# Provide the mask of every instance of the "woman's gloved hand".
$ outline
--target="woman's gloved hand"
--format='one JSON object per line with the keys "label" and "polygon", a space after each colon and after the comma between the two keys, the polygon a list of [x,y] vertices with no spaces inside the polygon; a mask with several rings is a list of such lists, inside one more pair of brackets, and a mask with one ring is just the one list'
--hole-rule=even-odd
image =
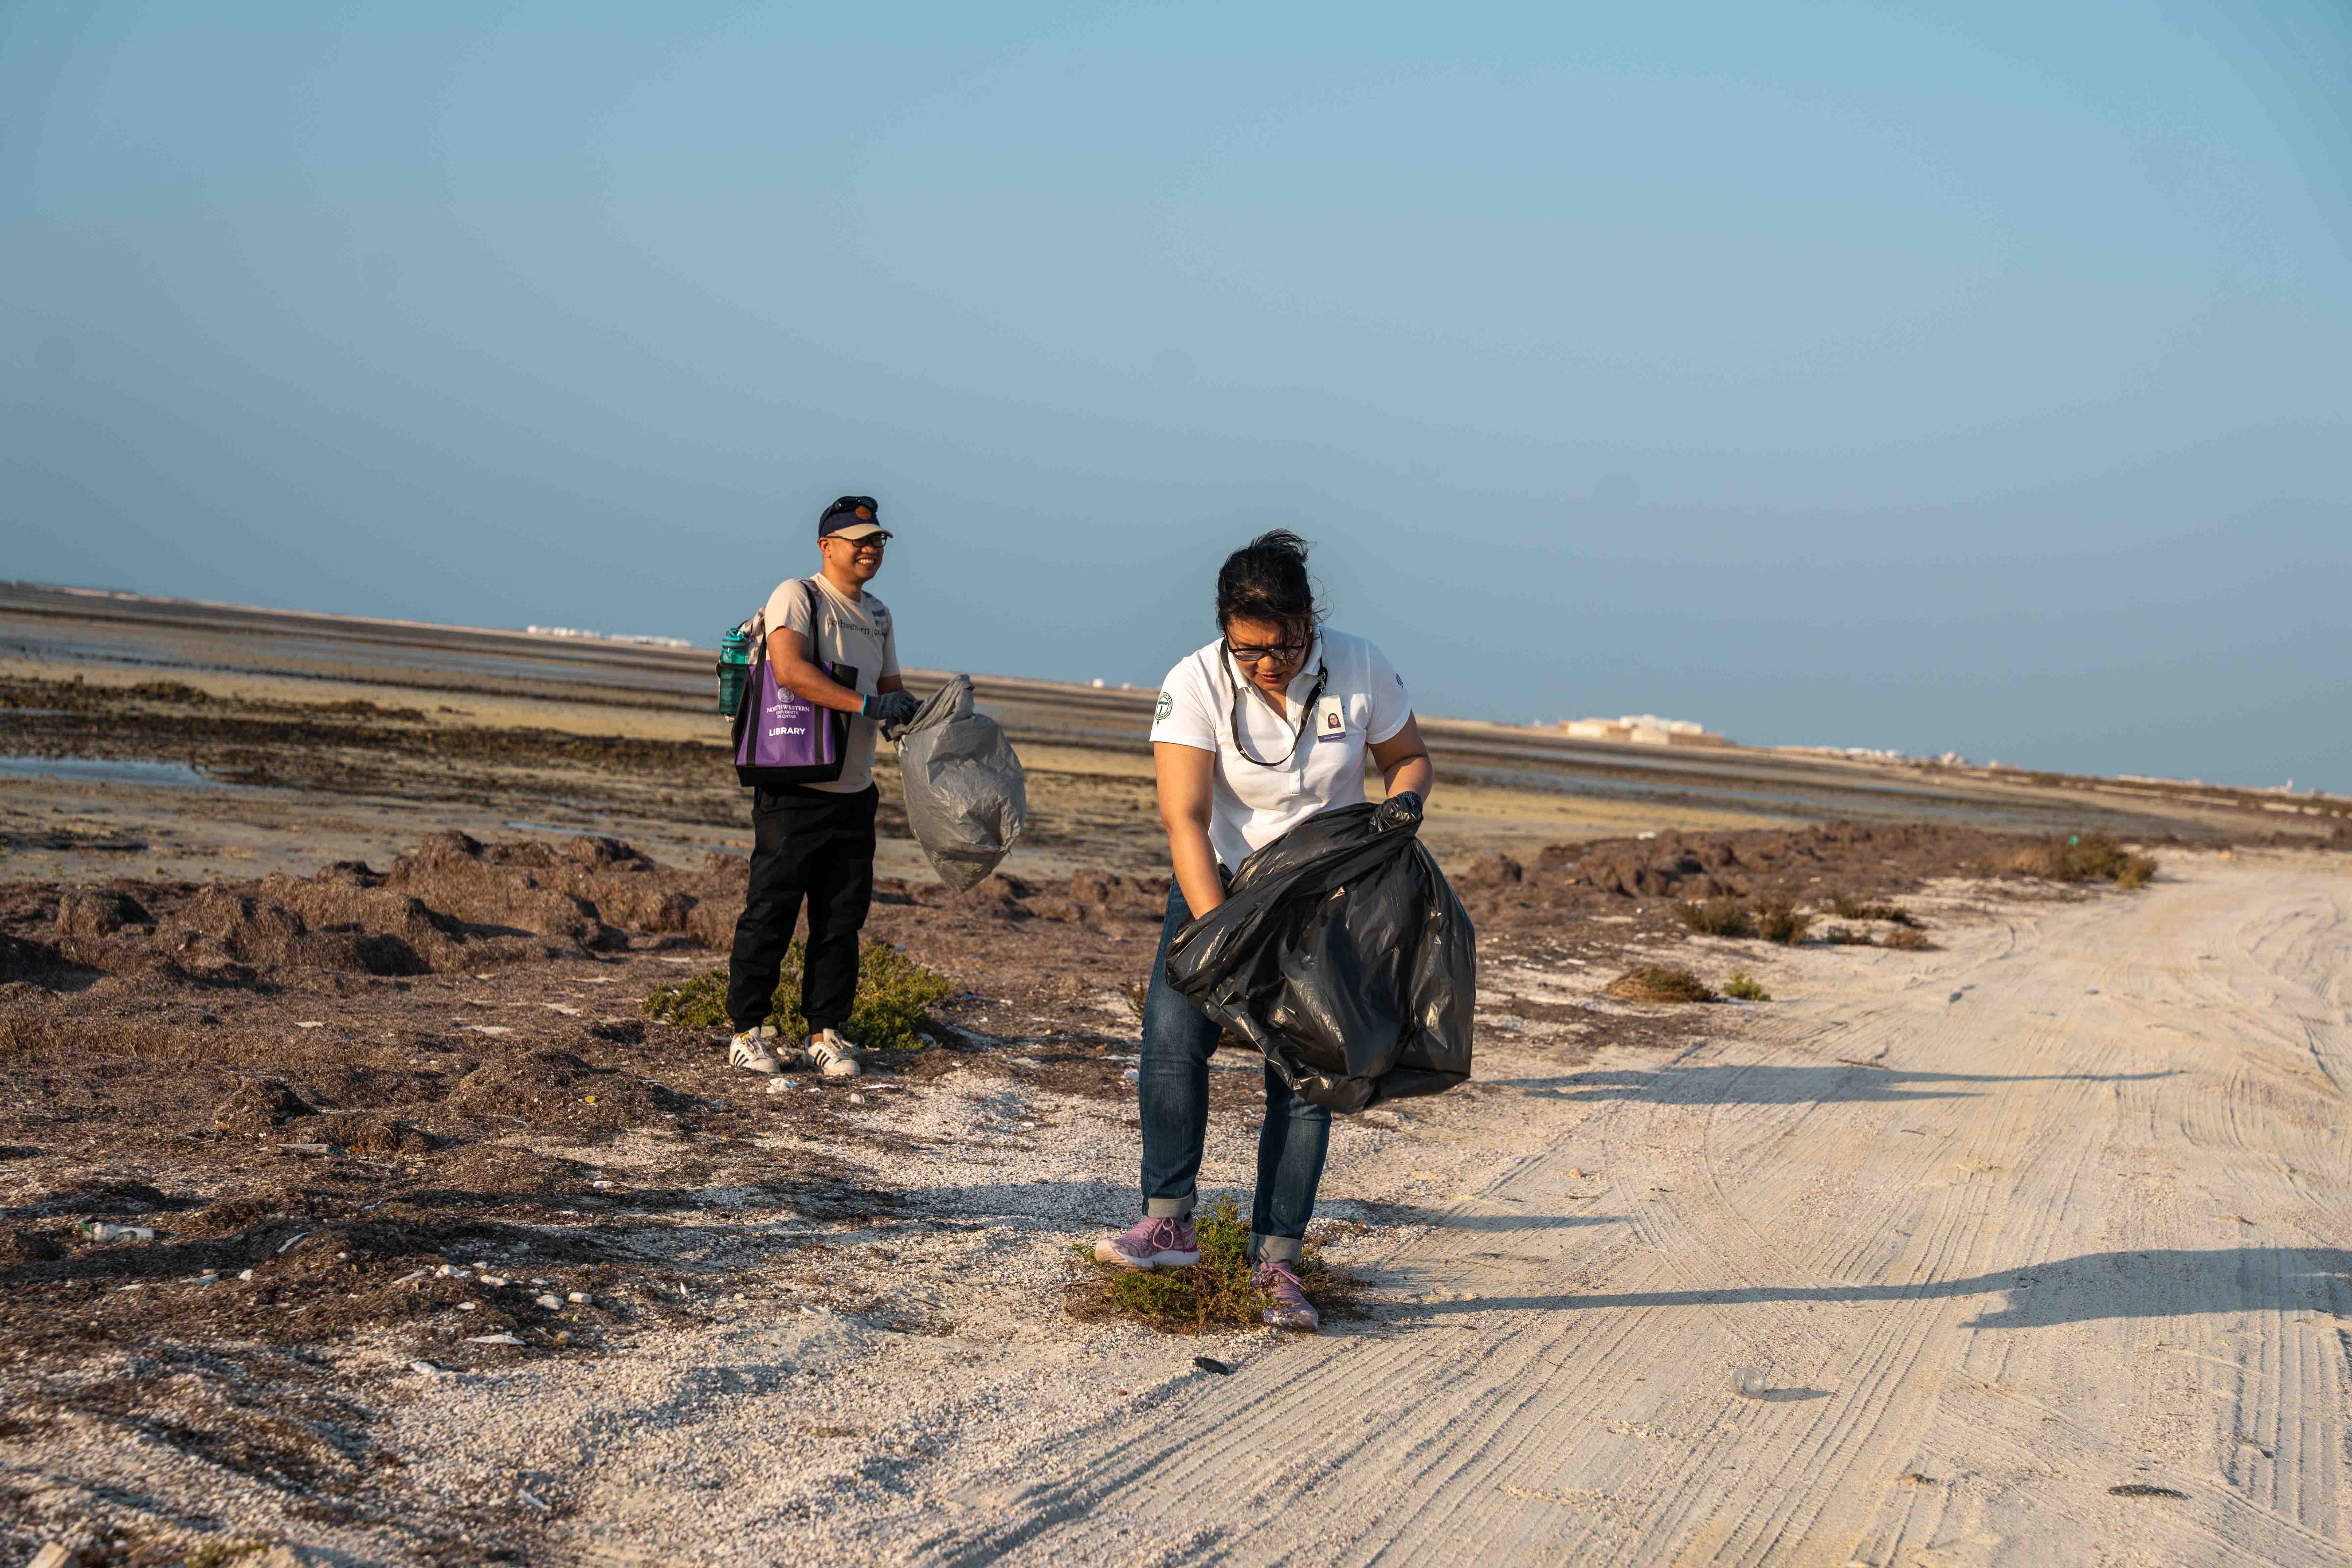
{"label": "woman's gloved hand", "polygon": [[1376,830],[1386,830],[1402,826],[1410,831],[1417,828],[1423,817],[1423,799],[1417,792],[1404,791],[1390,796],[1376,807],[1371,822]]}
{"label": "woman's gloved hand", "polygon": [[898,731],[913,720],[921,705],[912,694],[901,690],[866,695],[861,711],[862,715],[877,721],[885,738],[896,741]]}

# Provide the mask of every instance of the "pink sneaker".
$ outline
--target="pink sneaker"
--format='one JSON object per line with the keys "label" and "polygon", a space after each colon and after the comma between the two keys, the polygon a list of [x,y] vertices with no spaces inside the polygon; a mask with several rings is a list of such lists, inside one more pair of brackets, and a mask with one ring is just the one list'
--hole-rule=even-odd
{"label": "pink sneaker", "polygon": [[1129,1268],[1189,1267],[1198,1262],[1199,1253],[1194,1224],[1190,1217],[1147,1217],[1120,1235],[1097,1241],[1094,1253],[1097,1260]]}
{"label": "pink sneaker", "polygon": [[1293,1264],[1286,1259],[1263,1262],[1253,1275],[1254,1285],[1272,1298],[1272,1304],[1263,1312],[1263,1320],[1270,1325],[1308,1332],[1318,1331],[1320,1315],[1305,1295]]}

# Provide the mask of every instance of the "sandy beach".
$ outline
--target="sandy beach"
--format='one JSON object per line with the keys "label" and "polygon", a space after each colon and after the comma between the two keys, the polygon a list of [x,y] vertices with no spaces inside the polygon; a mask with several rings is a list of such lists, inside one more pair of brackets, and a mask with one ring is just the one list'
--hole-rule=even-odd
{"label": "sandy beach", "polygon": [[[1111,724],[1122,696],[997,689],[1029,768],[1037,837],[972,895],[950,897],[896,836],[869,935],[947,979],[925,1048],[884,1053],[856,1083],[766,1085],[723,1066],[720,1032],[648,1018],[646,995],[719,964],[741,891],[745,814],[691,683],[565,691],[442,640],[396,670],[357,633],[147,632],[139,663],[85,655],[123,639],[48,616],[9,622],[0,899],[0,1552],[61,1541],[95,1562],[414,1563],[2338,1563],[2348,1552],[2343,1110],[2352,882],[2331,821],[2088,784],[1945,779],[1738,757],[1668,781],[1658,764],[1459,731],[1426,829],[1480,929],[1477,1072],[1461,1089],[1349,1118],[1336,1132],[1314,1237],[1361,1289],[1313,1339],[1260,1330],[1184,1336],[1069,1310],[1084,1244],[1133,1210],[1135,1013],[1165,887],[1145,752]],[[2136,890],[2020,874],[2018,847],[2074,820],[2152,848],[2161,869]],[[1220,1052],[1204,1189],[1247,1189],[1259,1064]],[[1818,917],[1798,946],[1691,934],[1677,902],[1781,895]],[[1637,963],[1753,976],[1769,1001],[1656,1005],[1606,994]],[[93,1240],[88,1223],[142,1226],[152,1238]],[[1892,949],[1896,908],[1929,945]]]}

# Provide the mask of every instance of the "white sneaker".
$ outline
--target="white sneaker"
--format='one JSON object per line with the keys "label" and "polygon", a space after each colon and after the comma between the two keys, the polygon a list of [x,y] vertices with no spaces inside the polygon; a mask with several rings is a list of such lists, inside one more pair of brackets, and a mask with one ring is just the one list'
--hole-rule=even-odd
{"label": "white sneaker", "polygon": [[772,1025],[762,1024],[753,1030],[736,1034],[732,1037],[729,1050],[729,1063],[761,1074],[774,1075],[783,1071],[783,1066],[772,1050],[770,1042],[782,1037]]}
{"label": "white sneaker", "polygon": [[811,1035],[808,1039],[807,1051],[809,1060],[824,1076],[844,1078],[858,1076],[862,1070],[862,1058],[857,1049],[833,1029],[828,1028]]}

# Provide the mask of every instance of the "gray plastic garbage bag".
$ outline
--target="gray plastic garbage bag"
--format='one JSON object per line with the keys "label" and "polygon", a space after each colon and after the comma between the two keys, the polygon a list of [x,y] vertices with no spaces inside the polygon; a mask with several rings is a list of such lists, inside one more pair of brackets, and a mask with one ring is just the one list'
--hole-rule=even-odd
{"label": "gray plastic garbage bag", "polygon": [[967,890],[990,874],[1018,840],[1025,824],[1025,784],[1023,767],[996,721],[974,711],[971,679],[960,673],[921,707],[898,736],[898,754],[908,825],[942,880],[956,891]]}
{"label": "gray plastic garbage bag", "polygon": [[1410,826],[1376,829],[1370,803],[1319,813],[1244,860],[1223,905],[1182,927],[1171,942],[1165,967],[1168,982],[1216,1022],[1258,1048],[1296,1092],[1335,1111],[1357,1111],[1377,1101],[1439,1092],[1469,1078],[1475,987],[1475,931],[1465,910]]}

